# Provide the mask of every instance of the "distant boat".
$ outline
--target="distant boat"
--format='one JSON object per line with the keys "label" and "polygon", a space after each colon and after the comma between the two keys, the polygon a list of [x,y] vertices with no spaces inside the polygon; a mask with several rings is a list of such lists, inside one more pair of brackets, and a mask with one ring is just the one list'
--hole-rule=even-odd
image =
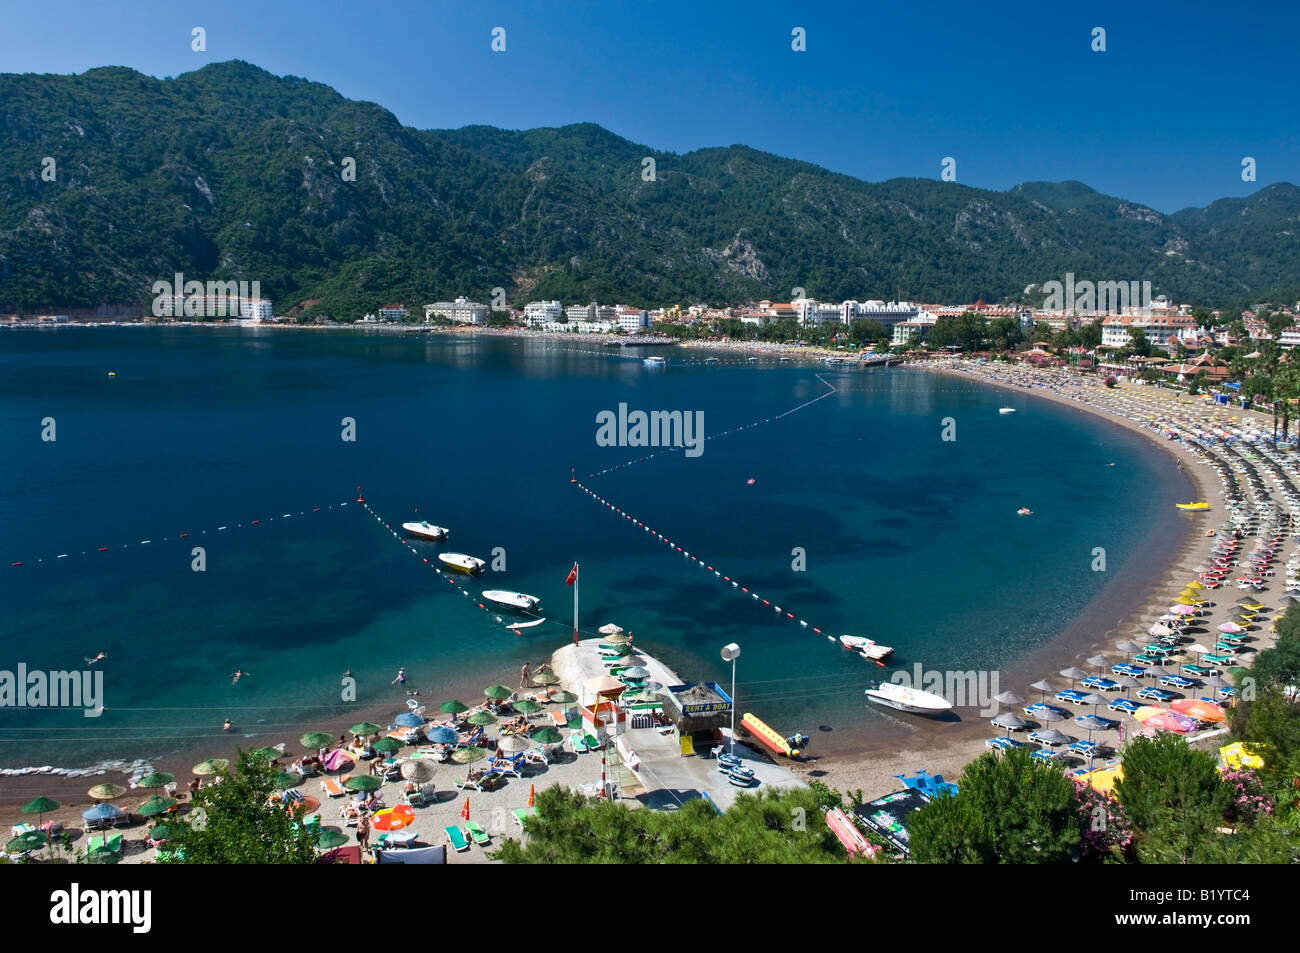
{"label": "distant boat", "polygon": [[468,573],[475,574],[482,571],[486,564],[484,560],[461,553],[440,553],[437,558],[449,568]]}
{"label": "distant boat", "polygon": [[1017,409],[1009,407],[1000,407],[999,410],[999,414],[1005,415],[1015,413]]}
{"label": "distant boat", "polygon": [[1210,509],[1210,503],[1202,501],[1200,502],[1192,502],[1175,504],[1178,509],[1188,511],[1201,511]]}
{"label": "distant boat", "polygon": [[428,539],[443,540],[449,535],[449,529],[434,525],[426,521],[402,523],[402,529],[410,535]]}
{"label": "distant boat", "polygon": [[749,478],[746,482],[747,485],[751,486],[755,485],[755,481],[756,482],[754,478]]}
{"label": "distant boat", "polygon": [[720,364],[720,359],[716,357],[709,357],[705,359],[705,364]]}
{"label": "distant boat", "polygon": [[872,682],[865,691],[868,701],[906,712],[931,716],[940,715],[952,709],[952,703],[941,696],[890,682]]}
{"label": "distant boat", "polygon": [[838,641],[846,648],[857,651],[869,660],[881,660],[888,657],[894,651],[892,647],[881,645],[869,638],[849,635],[840,635]]}
{"label": "distant boat", "polygon": [[643,359],[643,364],[648,367],[665,367],[667,362],[665,358],[661,356],[650,356]]}
{"label": "distant boat", "polygon": [[1018,515],[1026,516],[1033,515],[1033,511],[1026,507],[1022,507],[1017,510]]}
{"label": "distant boat", "polygon": [[540,625],[547,621],[545,618],[527,622],[512,622],[507,624],[507,629],[516,630],[535,627]]}
{"label": "distant boat", "polygon": [[517,592],[501,590],[488,590],[482,592],[482,597],[500,607],[516,611],[529,612],[537,610],[540,605],[540,599],[534,596]]}

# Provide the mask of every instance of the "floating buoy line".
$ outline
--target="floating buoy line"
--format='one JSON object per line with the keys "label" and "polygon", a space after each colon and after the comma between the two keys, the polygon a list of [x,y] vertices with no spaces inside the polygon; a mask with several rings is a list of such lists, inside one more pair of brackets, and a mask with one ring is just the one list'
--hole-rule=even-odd
{"label": "floating buoy line", "polygon": [[174,535],[159,535],[118,546],[95,546],[82,551],[71,550],[67,552],[32,559],[11,561],[11,568],[49,563],[101,553],[118,552],[135,548],[150,547],[189,540],[196,541],[204,538],[270,523],[326,512],[340,510],[349,505],[346,501],[341,503],[301,510],[296,514],[289,512],[279,515],[221,525],[212,529],[184,532]]}

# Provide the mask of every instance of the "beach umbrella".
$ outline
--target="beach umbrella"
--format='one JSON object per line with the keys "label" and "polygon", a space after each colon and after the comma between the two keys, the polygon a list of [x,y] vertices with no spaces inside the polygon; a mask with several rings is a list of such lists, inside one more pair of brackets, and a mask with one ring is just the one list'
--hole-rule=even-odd
{"label": "beach umbrella", "polygon": [[1169,612],[1174,615],[1183,617],[1195,615],[1197,610],[1191,606],[1181,603],[1169,607]]}
{"label": "beach umbrella", "polygon": [[1102,730],[1108,727],[1107,723],[1101,719],[1093,715],[1087,715],[1078,717],[1074,719],[1075,723],[1091,733],[1097,730]]}
{"label": "beach umbrella", "polygon": [[280,750],[270,747],[261,747],[250,750],[249,755],[250,757],[269,762],[275,761],[284,754]]}
{"label": "beach umbrella", "polygon": [[319,800],[310,796],[306,796],[299,800],[288,800],[284,805],[287,811],[292,815],[301,816],[315,813],[320,810],[321,805]]}
{"label": "beach umbrella", "polygon": [[82,819],[93,823],[119,819],[127,816],[125,811],[113,805],[105,803],[100,803],[82,812]]}
{"label": "beach umbrella", "polygon": [[160,788],[170,783],[175,779],[173,774],[166,772],[155,772],[141,778],[137,783],[139,787],[153,788],[155,789]]}
{"label": "beach umbrella", "polygon": [[117,785],[109,783],[104,783],[95,786],[88,790],[88,794],[92,799],[103,801],[115,799],[122,796],[127,793],[127,789]]}
{"label": "beach umbrella", "polygon": [[439,706],[440,711],[453,715],[462,713],[468,710],[469,706],[458,700],[453,700],[446,702]]}
{"label": "beach umbrella", "polygon": [[379,733],[383,729],[379,725],[368,722],[361,722],[351,727],[348,731],[355,736],[359,736],[363,737]]}
{"label": "beach umbrella", "polygon": [[229,765],[229,760],[223,758],[207,759],[193,766],[192,773],[197,776],[201,777],[218,774],[224,771]]}
{"label": "beach umbrella", "polygon": [[1060,722],[1069,716],[1053,708],[1047,709],[1041,709],[1034,712],[1034,718],[1041,722],[1048,723]]}
{"label": "beach umbrella", "polygon": [[534,701],[527,699],[521,699],[512,703],[512,707],[518,712],[526,714],[533,714],[542,710],[543,706]]}
{"label": "beach umbrella", "polygon": [[424,718],[413,711],[407,711],[397,715],[394,720],[394,724],[403,727],[421,727],[424,723]]}
{"label": "beach umbrella", "polygon": [[609,644],[618,645],[624,645],[632,643],[632,637],[625,632],[619,631],[608,636],[606,640]]}
{"label": "beach umbrella", "polygon": [[1009,691],[1005,691],[995,696],[994,700],[1000,704],[1011,705],[1023,704],[1025,699],[1013,692]]}
{"label": "beach umbrella", "polygon": [[444,725],[436,727],[426,733],[427,740],[432,744],[455,744],[459,738],[459,734],[456,730]]}
{"label": "beach umbrella", "polygon": [[539,684],[544,686],[558,684],[561,680],[558,676],[551,672],[544,671],[532,676],[532,680],[535,684]]}
{"label": "beach umbrella", "polygon": [[1049,730],[1039,732],[1036,740],[1043,743],[1051,746],[1068,743],[1072,740],[1069,736],[1056,729],[1047,729]]}
{"label": "beach umbrella", "polygon": [[1030,687],[1041,692],[1040,702],[1045,699],[1045,694],[1049,691],[1054,691],[1055,687],[1050,681],[1043,679],[1031,684]]}
{"label": "beach umbrella", "polygon": [[291,789],[302,783],[302,778],[298,773],[281,771],[277,773],[273,780],[273,784],[276,789],[282,791]]}
{"label": "beach umbrella", "polygon": [[1212,675],[1202,680],[1203,687],[1218,689],[1228,687],[1232,684],[1220,676],[1216,675]]}
{"label": "beach umbrella", "polygon": [[1142,683],[1137,679],[1128,675],[1122,675],[1115,678],[1116,683],[1125,689],[1126,697],[1130,688],[1140,687]]}
{"label": "beach umbrella", "polygon": [[1094,708],[1094,714],[1095,712],[1096,706],[1105,703],[1106,699],[1102,696],[1096,693],[1089,693],[1081,699],[1081,704],[1092,705]]}
{"label": "beach umbrella", "polygon": [[405,760],[400,767],[402,777],[417,784],[424,784],[432,779],[436,770],[434,763],[427,759]]}
{"label": "beach umbrella", "polygon": [[1219,722],[1226,721],[1226,714],[1223,708],[1216,704],[1195,699],[1179,699],[1172,702],[1170,706],[1171,710],[1191,717],[1203,722]]}
{"label": "beach umbrella", "polygon": [[[1172,634],[1172,630],[1168,627],[1160,623],[1155,623],[1147,629],[1147,634],[1156,638],[1168,636]],[[1124,644],[1133,644],[1131,643],[1123,643],[1116,647],[1126,651],[1123,647]]]}
{"label": "beach umbrella", "polygon": [[612,650],[613,654],[621,658],[631,656],[635,650],[634,650],[630,644],[623,643],[614,645]]}
{"label": "beach umbrella", "polygon": [[305,748],[315,750],[328,746],[333,743],[334,739],[330,733],[315,731],[306,733],[300,738],[300,742]]}
{"label": "beach umbrella", "polygon": [[578,697],[576,694],[566,690],[561,690],[553,693],[550,697],[551,703],[564,704],[570,704],[577,701]]}
{"label": "beach umbrella", "polygon": [[391,753],[399,750],[403,747],[403,743],[397,739],[385,736],[376,740],[371,746],[377,751],[387,753]]}
{"label": "beach umbrella", "polygon": [[173,837],[176,833],[173,826],[163,823],[158,823],[153,826],[148,833],[148,839],[154,841],[164,841]]}
{"label": "beach umbrella", "polygon": [[337,770],[345,766],[353,764],[355,759],[350,753],[342,749],[335,749],[326,753],[322,760],[322,764],[326,770]]}
{"label": "beach umbrella", "polygon": [[1104,656],[1100,655],[1096,655],[1087,660],[1088,664],[1100,669],[1107,667],[1110,664],[1108,659]]}
{"label": "beach umbrella", "polygon": [[29,831],[15,837],[6,844],[5,852],[13,854],[24,853],[37,849],[48,842],[48,836],[43,831]]}
{"label": "beach umbrella", "polygon": [[993,725],[1013,730],[1023,728],[1027,725],[1024,719],[1012,712],[1006,712],[996,717],[991,720]]}
{"label": "beach umbrella", "polygon": [[1069,678],[1071,682],[1071,689],[1076,679],[1087,677],[1088,673],[1076,667],[1069,667],[1058,672],[1062,677]]}
{"label": "beach umbrella", "polygon": [[473,725],[484,726],[497,723],[498,719],[488,711],[479,711],[469,716],[467,720]]}
{"label": "beach umbrella", "polygon": [[454,750],[451,755],[451,759],[457,763],[462,764],[470,764],[487,757],[487,751],[479,747],[462,747]]}
{"label": "beach umbrella", "polygon": [[[623,700],[634,703],[655,702],[658,700],[658,694],[647,687],[643,687],[632,693],[622,696]],[[1013,694],[1008,692],[1003,694]]]}
{"label": "beach umbrella", "polygon": [[482,693],[489,698],[495,700],[503,700],[514,694],[515,691],[499,684],[487,687]]}
{"label": "beach umbrella", "polygon": [[504,752],[511,753],[522,751],[532,747],[532,742],[528,737],[521,735],[512,735],[503,737],[499,742],[498,745]]}
{"label": "beach umbrella", "polygon": [[612,623],[608,623],[603,625],[597,630],[600,635],[611,636],[621,635],[625,632],[621,627]]}
{"label": "beach umbrella", "polygon": [[400,805],[395,807],[377,812],[372,822],[374,828],[383,831],[394,831],[403,829],[413,824],[416,818],[413,809],[406,805]]}
{"label": "beach umbrella", "polygon": [[370,792],[376,790],[384,784],[383,780],[375,776],[369,775],[358,775],[351,777],[345,782],[343,786],[348,789],[353,791]]}
{"label": "beach umbrella", "polygon": [[1247,631],[1244,627],[1232,622],[1227,622],[1217,626],[1217,631],[1230,634],[1238,634]]}
{"label": "beach umbrella", "polygon": [[329,849],[341,846],[349,842],[349,837],[340,830],[333,828],[323,828],[316,836],[317,846],[322,849]]}
{"label": "beach umbrella", "polygon": [[179,802],[175,798],[162,796],[155,796],[144,802],[135,812],[147,817],[163,813]]}
{"label": "beach umbrella", "polygon": [[561,742],[562,736],[556,728],[550,726],[546,726],[535,731],[531,736],[532,741],[542,744],[553,744]]}
{"label": "beach umbrella", "polygon": [[56,810],[61,806],[60,802],[44,796],[39,796],[21,807],[20,812],[25,814],[38,813],[38,826],[43,825],[43,813]]}

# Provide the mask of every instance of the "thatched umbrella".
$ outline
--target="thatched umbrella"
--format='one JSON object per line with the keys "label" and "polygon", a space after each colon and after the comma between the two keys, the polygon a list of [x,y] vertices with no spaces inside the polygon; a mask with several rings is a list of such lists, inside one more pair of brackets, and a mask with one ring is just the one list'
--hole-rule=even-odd
{"label": "thatched umbrella", "polygon": [[95,786],[88,790],[88,794],[93,800],[102,801],[112,800],[120,797],[127,793],[127,789],[117,785],[109,783],[104,783]]}
{"label": "thatched umbrella", "polygon": [[400,770],[402,777],[418,784],[424,784],[433,778],[436,770],[435,764],[431,760],[422,758],[421,759],[407,760],[402,763]]}
{"label": "thatched umbrella", "polygon": [[488,754],[486,750],[480,747],[462,747],[454,750],[451,755],[451,759],[457,763],[462,764],[470,764],[486,758]]}

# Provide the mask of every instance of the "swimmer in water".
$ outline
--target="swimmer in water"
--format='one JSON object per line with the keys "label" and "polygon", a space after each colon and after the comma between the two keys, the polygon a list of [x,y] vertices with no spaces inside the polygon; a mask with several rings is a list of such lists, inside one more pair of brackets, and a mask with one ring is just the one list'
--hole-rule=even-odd
{"label": "swimmer in water", "polygon": [[354,672],[349,668],[343,673],[343,677],[348,678],[354,677]]}
{"label": "swimmer in water", "polygon": [[232,685],[238,682],[241,677],[251,676],[251,673],[245,672],[238,668],[235,673],[232,674]]}
{"label": "swimmer in water", "polygon": [[107,657],[106,653],[101,651],[93,658],[86,658],[85,661],[87,665],[92,665],[101,660]]}
{"label": "swimmer in water", "polygon": [[391,684],[404,684],[406,680],[406,671],[404,667],[402,667]]}
{"label": "swimmer in water", "polygon": [[230,717],[224,720],[223,729],[225,731],[231,731],[233,726]]}

